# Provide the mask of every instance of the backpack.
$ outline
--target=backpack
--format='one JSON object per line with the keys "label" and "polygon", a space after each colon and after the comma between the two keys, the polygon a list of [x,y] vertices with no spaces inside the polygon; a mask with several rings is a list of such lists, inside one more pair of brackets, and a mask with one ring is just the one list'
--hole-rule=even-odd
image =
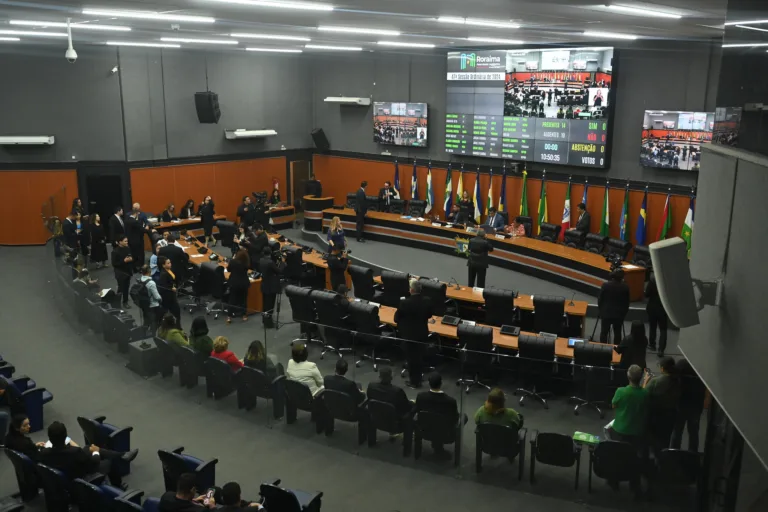
{"label": "backpack", "polygon": [[148,309],[150,304],[150,296],[147,287],[148,280],[146,281],[141,281],[140,279],[132,285],[129,290],[129,294],[135,304],[142,310]]}

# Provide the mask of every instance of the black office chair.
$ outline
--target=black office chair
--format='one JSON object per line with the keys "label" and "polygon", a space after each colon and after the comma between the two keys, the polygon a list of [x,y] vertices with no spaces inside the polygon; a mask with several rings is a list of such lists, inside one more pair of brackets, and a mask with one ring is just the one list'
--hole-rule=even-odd
{"label": "black office chair", "polygon": [[458,466],[460,461],[461,443],[457,441],[461,439],[460,433],[463,423],[456,415],[446,415],[429,411],[422,411],[417,414],[414,432],[414,457],[417,461],[421,456],[422,452],[422,445],[424,440],[443,445],[455,443],[454,454],[454,466]]}
{"label": "black office chair", "polygon": [[18,484],[19,496],[24,503],[35,499],[38,495],[38,491],[41,485],[40,477],[37,471],[36,463],[24,454],[5,448],[5,454],[12,463]]}
{"label": "black office chair", "polygon": [[279,419],[283,417],[285,408],[285,393],[283,384],[286,379],[284,375],[278,376],[271,380],[263,371],[251,367],[245,366],[236,373],[237,395],[238,408],[245,409],[249,411],[256,407],[258,398],[262,398],[272,402],[274,419]]}
{"label": "black office chair", "polygon": [[587,233],[583,231],[575,230],[567,230],[564,234],[564,242],[567,247],[578,249],[584,249]]}
{"label": "black office chair", "polygon": [[649,247],[641,245],[634,246],[633,254],[632,263],[638,266],[640,266],[648,269],[652,269],[652,262]]}
{"label": "black office chair", "polygon": [[355,341],[356,346],[366,345],[370,348],[366,353],[365,349],[360,355],[360,359],[356,361],[356,367],[360,367],[363,360],[372,360],[374,372],[378,370],[378,364],[381,362],[391,364],[391,360],[387,358],[378,357],[377,352],[384,348],[387,348],[393,342],[394,338],[385,334],[386,326],[379,321],[379,307],[370,303],[358,302],[350,302],[348,311],[349,315],[349,320],[356,330]]}
{"label": "black office chair", "polygon": [[401,272],[384,270],[386,271],[382,271],[381,278],[383,286],[383,293],[381,299],[382,304],[392,307],[398,307],[401,297],[407,297],[410,295],[409,280],[409,274]]}
{"label": "black office chair", "polygon": [[457,380],[456,386],[464,385],[467,395],[472,386],[483,387],[490,391],[491,386],[481,381],[480,377],[482,373],[488,374],[496,357],[493,341],[493,329],[485,326],[472,326],[462,323],[457,328],[458,339],[464,358],[462,367],[462,375],[470,375],[471,378],[461,378]]}
{"label": "black office chair", "polygon": [[577,376],[582,377],[585,385],[585,397],[572,396],[569,400],[577,402],[573,414],[578,415],[581,407],[591,407],[599,413],[601,419],[605,418],[601,404],[607,404],[607,396],[596,398],[596,394],[603,390],[603,396],[608,389],[612,380],[613,369],[611,365],[613,356],[613,345],[585,342],[574,344],[574,357],[572,361],[572,366],[574,370],[574,380]]}
{"label": "black office chair", "polygon": [[379,211],[379,201],[378,196],[366,196],[367,204],[368,204],[367,211]]}
{"label": "black office chair", "polygon": [[422,217],[425,215],[426,205],[426,201],[422,200],[415,200],[413,199],[409,201],[407,210],[409,215],[412,217]]}
{"label": "black office chair", "polygon": [[482,454],[485,453],[494,457],[505,457],[512,463],[518,457],[518,480],[522,480],[525,458],[525,442],[527,434],[527,429],[489,423],[479,423],[476,428],[476,473],[482,472]]}
{"label": "black office chair", "polygon": [[528,216],[517,216],[516,219],[517,222],[523,225],[525,231],[526,237],[531,237],[532,227],[532,217]]}
{"label": "black office chair", "polygon": [[[173,375],[174,369],[175,366],[179,366],[181,362],[179,353],[172,344],[157,336],[153,336],[153,340],[157,349],[157,354],[156,361],[157,367],[162,377],[168,377]],[[182,380],[180,385],[186,385]]]}
{"label": "black office chair", "polygon": [[345,204],[346,208],[354,210],[356,210],[356,193],[348,193],[346,198],[346,202]]}
{"label": "black office chair", "polygon": [[188,346],[179,346],[175,348],[178,354],[179,366],[179,374],[180,384],[190,389],[195,388],[198,384],[200,376],[205,376],[204,362],[207,360],[207,356],[204,356]]}
{"label": "black office chair", "polygon": [[454,301],[447,299],[447,283],[436,281],[426,278],[420,278],[419,281],[422,286],[421,294],[431,300],[433,311],[436,316],[444,316],[448,308],[449,304],[452,304],[454,311],[458,309]]}
{"label": "black office chair", "polygon": [[559,236],[562,226],[548,223],[542,223],[540,226],[540,231],[536,238],[539,240],[551,242],[555,243],[559,240]]}
{"label": "black office chair", "polygon": [[515,291],[492,287],[488,287],[483,290],[483,296],[485,303],[485,323],[492,326],[512,325],[519,320],[519,310],[514,306]]}
{"label": "black office chair", "polygon": [[498,211],[500,212],[496,212],[504,219],[504,224],[505,226],[509,224],[509,212],[507,211]]}
{"label": "black office chair", "polygon": [[236,390],[235,380],[235,373],[229,363],[217,358],[209,357],[204,364],[206,383],[206,393],[209,398],[213,398],[217,400],[224,398]]}
{"label": "black office chair", "polygon": [[527,334],[521,334],[518,339],[518,357],[521,361],[519,367],[521,371],[523,382],[528,381],[532,383],[532,389],[518,388],[514,391],[515,395],[522,394],[519,403],[523,407],[525,398],[530,397],[535,399],[548,409],[546,397],[552,395],[548,391],[538,391],[538,384],[552,379],[553,374],[556,370],[555,343],[554,339]]}
{"label": "black office chair", "polygon": [[626,261],[629,253],[632,248],[632,244],[630,242],[621,240],[619,239],[609,238],[606,247],[608,256],[618,255],[622,261]]}
{"label": "black office chair", "polygon": [[315,267],[303,262],[303,251],[301,247],[295,246],[285,246],[282,250],[284,257],[285,264],[284,275],[288,282],[295,285],[301,286],[314,276]]}
{"label": "black office chair", "polygon": [[414,411],[410,410],[405,415],[399,416],[393,404],[382,402],[377,400],[367,399],[368,425],[368,429],[367,438],[369,447],[376,446],[376,435],[378,430],[382,430],[392,435],[403,434],[403,456],[407,457],[411,453],[413,438],[413,421]]}
{"label": "black office chair", "polygon": [[390,213],[404,215],[406,211],[406,201],[401,199],[392,199],[390,202]]}
{"label": "black office chair", "polygon": [[331,436],[335,428],[335,420],[353,423],[357,425],[358,436],[357,437],[357,443],[362,444],[365,442],[367,433],[364,419],[366,400],[358,404],[351,395],[335,390],[325,389],[323,393],[323,400],[326,410],[325,436]]}
{"label": "black office chair", "polygon": [[352,279],[354,294],[356,298],[377,302],[381,302],[382,293],[375,284],[373,278],[373,269],[351,264],[346,268]]}
{"label": "black office chair", "polygon": [[602,254],[606,243],[609,238],[598,234],[592,233],[588,233],[585,238],[585,242],[584,249],[588,252],[598,254]]}
{"label": "black office chair", "polygon": [[236,223],[231,221],[220,220],[216,222],[216,227],[218,228],[220,241],[222,246],[232,249],[233,247],[237,247],[234,243],[234,237],[239,234],[239,228]]}
{"label": "black office chair", "polygon": [[534,314],[534,331],[538,333],[544,332],[555,334],[560,336],[564,329],[567,319],[565,313],[565,297],[533,295]]}
{"label": "black office chair", "polygon": [[320,358],[322,359],[327,352],[336,353],[340,358],[344,352],[352,352],[352,338],[346,320],[348,314],[344,298],[335,293],[322,290],[313,290],[310,294],[310,298],[314,301],[318,325],[322,327],[322,339],[323,347]]}
{"label": "black office chair", "polygon": [[162,469],[165,488],[166,491],[175,491],[180,476],[185,473],[193,473],[196,477],[197,489],[208,489],[215,486],[215,469],[219,459],[213,459],[206,461],[190,455],[183,453],[184,447],[180,446],[171,450],[158,450],[158,456],[161,462]]}
{"label": "black office chair", "polygon": [[286,396],[286,424],[294,424],[297,420],[297,413],[299,410],[309,412],[311,420],[315,424],[317,435],[325,430],[325,409],[322,400],[323,390],[321,390],[313,396],[308,386],[301,382],[288,379],[283,382]]}
{"label": "black office chair", "polygon": [[613,482],[638,481],[641,474],[642,466],[635,447],[631,443],[616,441],[602,441],[590,449],[588,480],[588,491],[592,493],[592,474]]}
{"label": "black office chair", "polygon": [[[199,273],[193,284],[193,289],[194,302],[187,305],[188,312],[192,314],[195,309],[201,309],[205,310],[206,314],[214,313],[214,318],[217,319],[219,314],[223,311],[223,302],[226,278],[225,280],[224,268],[216,262],[206,261],[200,265]],[[209,295],[212,297],[214,301],[204,301],[203,297]]]}
{"label": "black office chair", "polygon": [[265,503],[271,509],[283,512],[320,512],[321,508],[321,499],[323,496],[323,492],[310,492],[293,489],[286,489],[278,487],[277,484],[261,484],[260,493]]}
{"label": "black office chair", "polygon": [[312,289],[309,287],[300,287],[293,285],[287,285],[284,289],[286,295],[290,303],[291,307],[293,321],[300,323],[301,334],[299,338],[292,340],[292,343],[297,342],[304,342],[309,343],[314,341],[323,344],[322,340],[318,338],[313,339],[312,335],[316,330],[317,313],[316,313],[314,300],[311,296]]}
{"label": "black office chair", "polygon": [[567,468],[575,466],[575,489],[578,490],[581,454],[582,448],[580,444],[574,442],[572,437],[563,434],[547,432],[541,432],[533,430],[530,442],[531,446],[530,479],[531,484],[536,483],[535,470],[536,461],[537,462],[547,465]]}

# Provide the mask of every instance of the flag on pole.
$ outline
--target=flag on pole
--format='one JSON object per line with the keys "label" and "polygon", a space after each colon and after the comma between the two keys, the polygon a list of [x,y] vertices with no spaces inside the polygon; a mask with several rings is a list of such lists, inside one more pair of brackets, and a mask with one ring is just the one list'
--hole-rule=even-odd
{"label": "flag on pole", "polygon": [[645,245],[646,239],[646,228],[647,206],[647,187],[643,199],[640,209],[637,226],[636,235],[636,243],[641,246]]}
{"label": "flag on pole", "polygon": [[429,213],[433,208],[434,198],[434,194],[432,185],[431,162],[429,162],[428,168],[427,181],[426,200],[426,204],[425,213]]}
{"label": "flag on pole", "polygon": [[414,158],[413,170],[411,184],[411,199],[418,200],[418,195],[417,172],[417,168],[416,161]]}
{"label": "flag on pole", "polygon": [[571,181],[569,180],[567,187],[561,223],[561,230],[559,236],[559,240],[564,240],[564,235],[567,230],[570,229],[571,207],[570,199],[571,187]]}
{"label": "flag on pole", "polygon": [[607,182],[605,188],[604,202],[602,214],[600,233],[601,236],[606,237],[610,236],[609,229],[610,225],[609,214],[609,187]]}
{"label": "flag on pole", "polygon": [[507,207],[506,206],[506,168],[503,168],[502,180],[501,187],[500,195],[498,205],[498,212],[506,211]]}
{"label": "flag on pole", "polygon": [[620,234],[619,238],[623,241],[629,241],[630,237],[628,221],[629,197],[629,186],[627,185],[625,192],[624,200],[620,220]]}
{"label": "flag on pole", "polygon": [[277,178],[275,177],[273,177],[272,181],[274,190],[279,190],[279,182]]}
{"label": "flag on pole", "polygon": [[672,220],[671,221],[670,202],[671,194],[668,193],[665,203],[662,220],[661,224],[658,231],[657,241],[665,240],[670,229]]}
{"label": "flag on pole", "polygon": [[400,200],[400,187],[399,170],[399,166],[397,161],[395,161],[394,166],[394,179],[393,183],[394,197]]}
{"label": "flag on pole", "polygon": [[694,206],[695,197],[691,195],[689,207],[682,230],[681,234],[681,238],[686,241],[688,258],[690,258],[691,247],[692,241],[692,233],[694,225]]}
{"label": "flag on pole", "polygon": [[463,184],[463,165],[459,173],[459,179],[457,189],[456,200],[456,204],[459,205],[463,197],[463,191],[464,193]]}
{"label": "flag on pole", "polygon": [[522,188],[519,213],[520,216],[528,216],[528,211],[527,188],[527,171],[528,170],[524,169],[522,174],[523,174]]}
{"label": "flag on pole", "polygon": [[545,176],[542,180],[542,185],[539,203],[538,206],[538,229],[537,234],[541,234],[541,225],[548,222],[547,207],[546,184],[546,179]]}
{"label": "flag on pole", "polygon": [[583,194],[581,203],[582,203],[585,205],[587,205],[588,192],[588,182],[585,181]]}
{"label": "flag on pole", "polygon": [[476,179],[475,183],[473,196],[474,210],[474,219],[477,224],[481,224],[481,220],[482,210],[480,204],[480,173],[478,168],[476,175]]}
{"label": "flag on pole", "polygon": [[449,163],[446,176],[444,192],[444,212],[446,216],[450,213],[452,206],[453,199],[452,194],[453,194],[452,183],[452,173],[451,164]]}
{"label": "flag on pole", "polygon": [[489,210],[493,207],[493,172],[491,168],[490,173],[490,186],[488,192],[486,203],[486,215],[490,214]]}

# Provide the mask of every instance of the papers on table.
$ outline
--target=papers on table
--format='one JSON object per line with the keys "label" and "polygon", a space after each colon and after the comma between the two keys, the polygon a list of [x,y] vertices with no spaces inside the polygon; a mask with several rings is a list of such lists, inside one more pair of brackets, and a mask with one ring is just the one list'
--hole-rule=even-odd
{"label": "papers on table", "polygon": [[201,258],[205,256],[204,254],[193,254],[189,256],[193,258]]}
{"label": "papers on table", "polygon": [[[52,444],[50,440],[48,440],[47,442],[46,440],[45,447],[47,448],[51,448],[52,446]],[[72,441],[70,437],[67,437],[65,441],[65,445],[69,445],[71,441]]]}
{"label": "papers on table", "polygon": [[435,227],[442,227],[442,225],[440,223],[436,222],[432,222],[431,225]]}
{"label": "papers on table", "polygon": [[473,287],[473,291],[476,292],[482,293],[484,289],[480,287]]}
{"label": "papers on table", "polygon": [[170,221],[172,223],[180,223],[183,221],[180,219],[175,219]]}
{"label": "papers on table", "polygon": [[403,215],[405,216],[401,216],[402,219],[411,219],[411,216],[407,216]]}
{"label": "papers on table", "polygon": [[111,288],[105,288],[107,289],[102,289],[98,294],[100,298],[104,298],[108,292],[109,293],[111,290]]}
{"label": "papers on table", "polygon": [[506,237],[504,235],[500,235],[499,234],[495,235],[496,240],[497,239],[504,240]]}
{"label": "papers on table", "polygon": [[634,265],[630,264],[626,264],[622,266],[622,268],[631,270],[640,268],[641,267]]}

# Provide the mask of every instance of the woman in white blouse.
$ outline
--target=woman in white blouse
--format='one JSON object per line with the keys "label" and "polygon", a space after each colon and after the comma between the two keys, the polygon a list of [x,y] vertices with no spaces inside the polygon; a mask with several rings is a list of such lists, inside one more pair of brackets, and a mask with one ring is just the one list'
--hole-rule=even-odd
{"label": "woman in white blouse", "polygon": [[315,363],[307,361],[308,357],[308,353],[306,345],[298,343],[293,345],[292,350],[292,357],[287,366],[286,375],[288,379],[303,383],[308,386],[313,395],[323,388],[323,377]]}

